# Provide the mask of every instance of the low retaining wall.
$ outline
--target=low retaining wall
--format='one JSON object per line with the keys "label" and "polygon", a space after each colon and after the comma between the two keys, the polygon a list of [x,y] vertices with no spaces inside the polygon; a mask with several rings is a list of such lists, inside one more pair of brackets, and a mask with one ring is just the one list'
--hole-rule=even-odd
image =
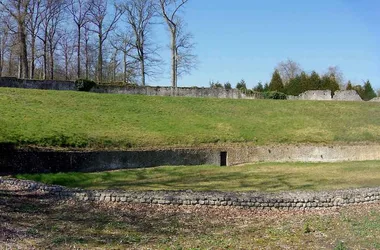
{"label": "low retaining wall", "polygon": [[[247,95],[236,89],[227,90],[223,88],[209,88],[187,87],[172,88],[170,87],[132,86],[97,85],[97,86],[91,89],[90,92],[97,93],[124,94],[144,95],[153,96],[170,96],[193,97],[200,97],[204,98],[208,97],[217,98],[244,99],[258,99],[262,98],[262,94],[257,93],[252,95]],[[0,77],[0,87],[6,87],[19,88],[32,89],[61,90],[72,91],[77,89],[73,81],[40,80],[21,79],[10,77]]]}
{"label": "low retaining wall", "polygon": [[29,149],[16,149],[11,146],[0,145],[0,174],[32,173],[65,172],[75,171],[80,172],[106,171],[120,169],[151,167],[170,165],[205,165],[232,166],[241,164],[261,162],[328,162],[380,160],[380,144],[370,144],[368,145],[346,145],[348,146],[336,145],[327,146],[319,145],[286,145],[264,146],[240,146],[208,149],[204,148],[173,149],[161,150],[139,151],[99,151],[95,152],[59,151],[52,151]]}
{"label": "low retaining wall", "polygon": [[151,167],[169,165],[220,165],[220,151],[205,149],[201,150],[187,149],[160,150],[148,151],[124,151],[74,152],[44,151],[38,150],[16,149],[11,146],[0,146],[0,174],[30,173],[69,172],[75,171],[78,172],[85,172],[106,171],[120,169]]}
{"label": "low retaining wall", "polygon": [[226,150],[228,153],[228,160],[227,158],[228,165],[236,165],[248,163],[263,162],[328,162],[351,161],[357,161],[380,160],[380,144],[358,145],[332,145],[328,146],[318,145],[300,145],[288,145],[266,146],[250,146],[234,148],[229,148]]}
{"label": "low retaining wall", "polygon": [[319,192],[293,192],[271,193],[245,192],[202,192],[180,191],[111,191],[100,191],[76,189],[70,189],[59,186],[51,186],[31,181],[0,178],[0,185],[9,186],[20,190],[31,191],[35,191],[42,194],[49,194],[58,199],[75,199],[81,201],[141,203],[146,204],[177,205],[227,206],[271,210],[304,210],[334,208],[350,205],[356,205],[368,203],[375,203],[380,201],[380,188],[369,188],[346,190]]}

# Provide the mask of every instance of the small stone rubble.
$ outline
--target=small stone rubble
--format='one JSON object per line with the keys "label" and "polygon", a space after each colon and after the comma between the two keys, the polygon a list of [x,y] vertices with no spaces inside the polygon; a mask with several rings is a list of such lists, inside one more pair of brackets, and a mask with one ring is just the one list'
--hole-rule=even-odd
{"label": "small stone rubble", "polygon": [[0,188],[2,186],[29,191],[33,191],[42,194],[49,194],[60,200],[69,199],[73,199],[81,201],[114,202],[140,203],[147,204],[174,205],[194,205],[217,206],[231,206],[267,210],[308,210],[317,209],[336,208],[349,205],[356,205],[368,203],[376,203],[380,201],[380,187],[376,188],[367,188],[344,190],[316,192],[293,192],[271,193],[247,192],[204,192],[182,191],[130,191],[94,190],[72,189],[54,185],[47,185],[32,181],[0,177]]}

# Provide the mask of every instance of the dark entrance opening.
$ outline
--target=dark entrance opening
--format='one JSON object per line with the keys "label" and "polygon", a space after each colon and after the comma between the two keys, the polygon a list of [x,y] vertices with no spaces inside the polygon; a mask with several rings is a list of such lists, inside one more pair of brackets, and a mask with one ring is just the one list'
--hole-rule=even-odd
{"label": "dark entrance opening", "polygon": [[221,152],[220,155],[220,166],[227,166],[227,152]]}

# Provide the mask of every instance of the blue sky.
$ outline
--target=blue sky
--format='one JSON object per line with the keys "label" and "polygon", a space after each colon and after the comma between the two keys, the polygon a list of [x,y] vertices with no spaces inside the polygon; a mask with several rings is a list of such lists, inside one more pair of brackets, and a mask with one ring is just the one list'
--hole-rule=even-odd
{"label": "blue sky", "polygon": [[[378,25],[380,17],[380,0],[320,0],[316,1],[302,0],[238,0],[234,1],[226,0],[190,0],[185,9],[183,15],[187,23],[187,29],[193,34],[196,45],[195,53],[198,57],[199,62],[198,69],[194,70],[190,75],[182,77],[179,81],[179,86],[208,86],[210,80],[224,82],[229,81],[234,85],[243,78],[247,83],[247,87],[252,88],[260,81],[264,83],[269,81],[276,65],[280,62],[289,58],[299,63],[305,71],[309,72],[315,70],[319,73],[324,73],[329,66],[339,66],[343,72],[346,80],[350,80],[356,84],[362,84],[363,80],[369,79],[375,89],[380,89],[380,30]],[[150,80],[149,85],[170,85],[170,79],[169,68],[170,64],[168,50],[161,54],[166,62],[164,74],[155,81]],[[168,35],[163,29],[156,31],[157,40],[166,41]]]}

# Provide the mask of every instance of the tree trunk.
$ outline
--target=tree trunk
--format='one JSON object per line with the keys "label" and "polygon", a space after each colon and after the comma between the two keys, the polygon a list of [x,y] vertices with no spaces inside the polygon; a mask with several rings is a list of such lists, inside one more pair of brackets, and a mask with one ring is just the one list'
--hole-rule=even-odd
{"label": "tree trunk", "polygon": [[2,77],[3,67],[3,55],[2,50],[3,52],[3,43],[1,35],[0,38],[0,77]]}
{"label": "tree trunk", "polygon": [[145,86],[145,64],[144,57],[142,57],[140,62],[141,64],[141,80],[142,86]]}
{"label": "tree trunk", "polygon": [[102,83],[103,74],[102,70],[103,72],[103,62],[102,64],[103,60],[102,49],[102,44],[100,44],[98,50],[99,48],[98,61],[97,65],[98,71],[97,69],[98,73],[97,71],[98,78],[97,76],[98,80],[98,83]]}
{"label": "tree trunk", "polygon": [[28,65],[27,50],[26,35],[24,23],[18,23],[19,27],[20,45],[20,55],[21,63],[20,67],[21,71],[21,77],[25,79],[29,76]]}
{"label": "tree trunk", "polygon": [[103,79],[103,45],[102,28],[103,27],[99,26],[99,31],[98,35],[99,39],[98,56],[97,69],[98,72],[97,73],[98,83],[101,83]]}
{"label": "tree trunk", "polygon": [[22,67],[22,62],[21,64],[22,60],[22,58],[20,55],[18,58],[18,69],[17,78],[21,79],[22,77],[22,70],[23,72]]}
{"label": "tree trunk", "polygon": [[123,82],[127,83],[125,84],[129,83],[127,81],[127,52],[125,51],[122,53],[124,54],[123,61],[124,65],[123,63],[124,66],[123,71]]}
{"label": "tree trunk", "polygon": [[177,67],[176,64],[177,60],[176,49],[176,31],[174,28],[172,32],[171,31],[172,39],[171,43],[172,61],[172,87],[175,88],[177,87],[177,79],[176,81],[177,75],[176,71]]}
{"label": "tree trunk", "polygon": [[46,80],[47,78],[47,52],[48,54],[47,47],[47,31],[45,31],[45,35],[43,43],[44,48],[43,51],[43,79]]}
{"label": "tree trunk", "polygon": [[77,55],[77,78],[80,79],[81,77],[81,62],[80,58],[81,50],[80,52],[81,48],[81,29],[80,25],[77,25],[78,31],[77,50],[78,48]]}
{"label": "tree trunk", "polygon": [[54,45],[50,44],[50,79],[53,80],[54,80],[54,50],[52,46]]}
{"label": "tree trunk", "polygon": [[85,75],[86,79],[89,79],[89,55],[88,46],[88,42],[86,39],[85,50],[85,54],[86,60],[85,71],[86,69]]}
{"label": "tree trunk", "polygon": [[12,64],[13,60],[13,53],[12,48],[10,51],[8,65],[8,76],[10,76],[10,78],[13,74],[13,62]]}
{"label": "tree trunk", "polygon": [[35,78],[35,53],[36,37],[33,35],[32,34],[31,41],[31,54],[30,71],[30,78],[33,79]]}
{"label": "tree trunk", "polygon": [[65,51],[65,80],[68,80],[69,79],[68,74],[68,66],[69,62],[68,57],[68,53],[69,52]]}

